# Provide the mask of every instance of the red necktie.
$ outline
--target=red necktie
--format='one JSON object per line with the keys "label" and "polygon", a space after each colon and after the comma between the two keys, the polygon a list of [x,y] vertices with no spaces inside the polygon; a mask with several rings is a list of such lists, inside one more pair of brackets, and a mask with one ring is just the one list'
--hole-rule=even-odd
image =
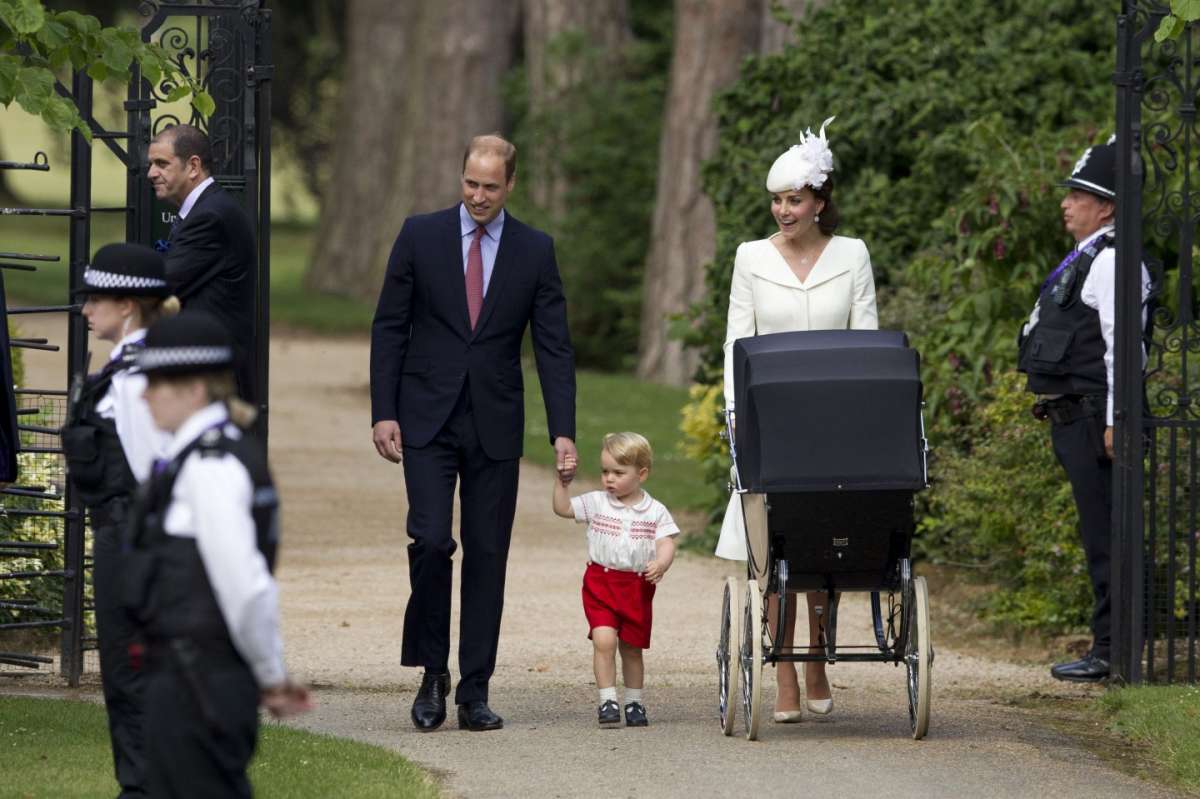
{"label": "red necktie", "polygon": [[475,232],[468,252],[467,265],[465,280],[467,300],[471,330],[475,328],[483,302],[483,264],[481,248],[481,238],[485,230],[483,226],[478,226]]}

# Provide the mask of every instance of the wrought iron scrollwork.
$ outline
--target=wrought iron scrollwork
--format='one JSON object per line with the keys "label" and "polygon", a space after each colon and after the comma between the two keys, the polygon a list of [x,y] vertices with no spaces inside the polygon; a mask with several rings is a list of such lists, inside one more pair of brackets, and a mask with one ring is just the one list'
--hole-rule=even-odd
{"label": "wrought iron scrollwork", "polygon": [[1143,57],[1133,83],[1140,105],[1141,156],[1145,169],[1142,197],[1144,249],[1143,260],[1152,278],[1152,312],[1149,319],[1147,386],[1150,419],[1200,420],[1200,387],[1196,368],[1200,351],[1200,324],[1197,320],[1193,244],[1195,227],[1200,217],[1200,165],[1196,145],[1199,138],[1195,116],[1195,102],[1200,89],[1200,35],[1192,26],[1178,39],[1154,43],[1154,34],[1168,9],[1164,2],[1137,2],[1133,15],[1135,44],[1143,50]]}
{"label": "wrought iron scrollwork", "polygon": [[[239,173],[240,169],[235,162],[247,135],[244,110],[247,94],[254,87],[242,65],[243,54],[258,22],[259,0],[208,0],[204,3],[163,0],[144,0],[138,10],[160,24],[169,23],[153,34],[153,40],[163,48],[180,73],[195,80],[215,101],[218,111],[212,118],[206,120],[193,108],[184,113],[166,109],[155,116],[151,125],[151,136],[169,126],[182,123],[190,124],[208,132],[213,148],[215,171]],[[162,105],[178,85],[175,81],[165,78],[150,88],[149,96]],[[235,14],[223,13],[226,8],[241,11]]]}

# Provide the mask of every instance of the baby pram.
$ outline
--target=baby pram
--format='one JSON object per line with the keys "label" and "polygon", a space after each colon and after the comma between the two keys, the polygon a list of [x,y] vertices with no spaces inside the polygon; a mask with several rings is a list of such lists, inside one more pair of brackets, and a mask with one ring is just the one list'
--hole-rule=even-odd
{"label": "baby pram", "polygon": [[[735,412],[727,415],[727,431],[733,463],[731,487],[741,498],[748,558],[739,636],[737,603],[740,590],[735,576],[725,582],[717,653],[720,718],[725,735],[733,733],[736,695],[740,700],[747,739],[755,740],[761,722],[762,665],[788,661],[874,661],[905,666],[912,737],[921,739],[929,728],[931,643],[925,578],[912,576],[910,546],[914,530],[913,494],[928,484],[918,356],[901,332],[842,330],[771,334],[740,339],[734,343]],[[826,597],[819,611],[821,648],[784,645],[786,594],[819,591]],[[840,644],[837,630],[839,591],[870,592],[873,620],[874,644]],[[773,625],[768,618],[766,599],[778,595],[780,611]]]}

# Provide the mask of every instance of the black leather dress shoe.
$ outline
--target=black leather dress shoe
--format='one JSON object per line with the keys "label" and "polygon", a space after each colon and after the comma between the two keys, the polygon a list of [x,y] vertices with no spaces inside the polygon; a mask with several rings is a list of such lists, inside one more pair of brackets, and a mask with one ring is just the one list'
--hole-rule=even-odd
{"label": "black leather dress shoe", "polygon": [[1094,683],[1106,680],[1110,674],[1110,665],[1108,661],[1089,654],[1076,661],[1056,665],[1051,668],[1051,675],[1056,679],[1074,682]]}
{"label": "black leather dress shoe", "polygon": [[417,731],[428,732],[438,729],[446,720],[446,697],[449,685],[449,674],[425,672],[423,676],[421,686],[412,705],[411,716]]}
{"label": "black leather dress shoe", "polygon": [[485,701],[473,701],[458,705],[458,722],[460,728],[472,731],[480,731],[497,730],[503,728],[503,719],[491,711]]}

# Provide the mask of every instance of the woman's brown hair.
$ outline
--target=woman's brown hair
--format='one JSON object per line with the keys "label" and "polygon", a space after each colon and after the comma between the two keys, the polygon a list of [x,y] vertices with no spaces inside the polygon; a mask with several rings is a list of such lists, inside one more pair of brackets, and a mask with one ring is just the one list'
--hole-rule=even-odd
{"label": "woman's brown hair", "polygon": [[826,235],[833,235],[840,223],[840,214],[832,198],[834,179],[832,174],[827,174],[823,185],[819,188],[810,187],[815,197],[825,203],[818,215],[819,217],[817,224],[820,231]]}

